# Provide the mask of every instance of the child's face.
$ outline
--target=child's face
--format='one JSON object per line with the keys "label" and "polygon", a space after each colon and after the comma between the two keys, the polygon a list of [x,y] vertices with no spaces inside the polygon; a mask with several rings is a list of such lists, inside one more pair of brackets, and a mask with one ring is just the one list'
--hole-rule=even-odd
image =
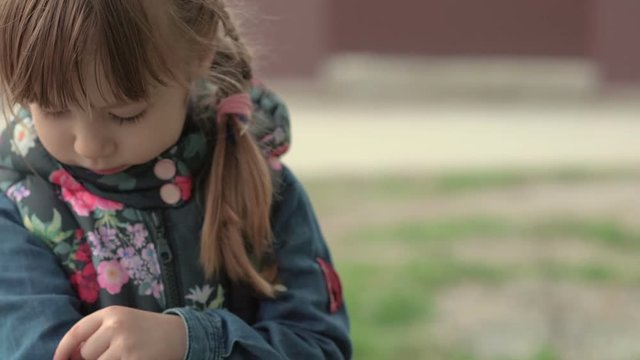
{"label": "child's face", "polygon": [[174,83],[161,87],[157,87],[150,95],[148,101],[141,101],[122,104],[116,104],[111,100],[102,98],[95,83],[88,86],[88,96],[92,106],[90,110],[84,110],[79,107],[72,107],[61,112],[53,113],[34,103],[29,105],[39,138],[46,149],[53,157],[64,164],[83,167],[100,174],[109,174],[119,172],[131,166],[145,163],[153,159],[178,141],[186,119],[188,93],[184,86]]}

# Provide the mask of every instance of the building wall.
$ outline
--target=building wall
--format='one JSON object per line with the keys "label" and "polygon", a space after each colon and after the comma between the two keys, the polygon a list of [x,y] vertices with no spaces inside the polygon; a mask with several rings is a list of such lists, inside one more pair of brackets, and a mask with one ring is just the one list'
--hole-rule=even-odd
{"label": "building wall", "polygon": [[329,18],[329,8],[327,0],[306,0],[302,1],[290,0],[241,0],[239,14],[241,26],[255,53],[258,73],[282,76],[312,76],[331,53],[330,45]]}
{"label": "building wall", "polygon": [[425,55],[490,55],[499,54],[516,55],[587,56],[590,4],[589,0],[406,0],[380,1],[352,0],[329,0],[332,47],[333,51],[370,51],[386,53],[401,53]]}
{"label": "building wall", "polygon": [[241,0],[249,10],[248,32],[253,43],[257,44],[259,70],[264,74],[286,76],[313,76],[328,57],[335,53],[348,52],[360,52],[407,55],[450,56],[519,56],[570,57],[591,59],[598,65],[605,83],[640,83],[640,49],[635,38],[640,31],[640,0],[369,0],[306,0],[302,1],[282,0]]}
{"label": "building wall", "polygon": [[600,66],[600,71],[604,82],[614,85],[621,84],[640,84],[640,44],[637,39],[640,32],[640,1],[636,0],[595,0],[594,23],[596,31],[593,32],[593,56]]}

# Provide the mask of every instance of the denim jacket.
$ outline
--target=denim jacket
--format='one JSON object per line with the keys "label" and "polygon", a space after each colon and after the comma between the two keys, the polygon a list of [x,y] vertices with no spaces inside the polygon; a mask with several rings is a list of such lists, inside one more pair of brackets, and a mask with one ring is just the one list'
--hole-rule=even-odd
{"label": "denim jacket", "polygon": [[[116,284],[117,288],[104,287],[96,273],[104,266],[123,264],[121,270],[127,269],[127,249],[113,249],[107,261],[94,239],[106,239],[107,234],[62,231],[69,218],[55,214],[47,221],[33,217],[25,210],[28,196],[34,197],[33,204],[45,204],[53,196],[66,203],[75,217],[83,221],[97,214],[73,197],[78,188],[104,197],[101,210],[120,204],[118,194],[72,179],[74,168],[62,178],[49,174],[51,183],[40,187],[42,193],[30,193],[27,186],[42,181],[42,177],[28,175],[0,152],[0,168],[13,170],[0,177],[5,194],[0,194],[0,359],[50,359],[63,335],[82,317],[105,306],[120,305],[180,316],[186,325],[188,348],[184,359],[345,359],[351,357],[348,317],[341,296],[339,280],[332,267],[331,257],[305,190],[287,167],[278,168],[278,194],[271,210],[271,223],[275,241],[273,251],[278,270],[278,280],[284,290],[274,299],[257,298],[247,289],[224,278],[207,282],[198,263],[199,241],[198,236],[203,213],[196,184],[193,197],[184,196],[176,206],[157,208],[152,204],[137,212],[150,233],[145,260],[157,264],[156,281],[133,283],[134,273],[126,274],[127,283]],[[91,269],[94,282],[84,287],[78,286],[80,271],[74,272],[81,259],[87,259],[84,270]],[[128,234],[140,234],[143,228],[127,227]],[[42,147],[36,138],[30,148]],[[114,211],[96,211],[103,217]],[[116,244],[118,235],[110,234]],[[151,199],[148,193],[140,198]],[[132,212],[124,214],[134,219]]]}

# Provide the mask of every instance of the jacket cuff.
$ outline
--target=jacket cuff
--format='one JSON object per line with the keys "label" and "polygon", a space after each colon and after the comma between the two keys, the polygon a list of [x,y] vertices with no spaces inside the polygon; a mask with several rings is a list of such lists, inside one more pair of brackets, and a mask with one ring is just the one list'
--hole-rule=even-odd
{"label": "jacket cuff", "polygon": [[184,360],[199,360],[222,359],[224,339],[222,329],[222,321],[218,314],[210,311],[206,313],[187,307],[175,308],[168,309],[163,312],[165,314],[180,316],[185,325],[187,333],[187,349]]}

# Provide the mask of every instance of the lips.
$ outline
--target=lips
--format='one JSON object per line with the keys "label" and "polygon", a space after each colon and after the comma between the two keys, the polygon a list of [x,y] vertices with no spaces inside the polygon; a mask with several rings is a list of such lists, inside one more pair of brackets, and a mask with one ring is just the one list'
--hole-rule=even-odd
{"label": "lips", "polygon": [[89,169],[93,172],[100,175],[111,175],[122,171],[128,168],[128,166],[119,166],[121,167],[106,169]]}

